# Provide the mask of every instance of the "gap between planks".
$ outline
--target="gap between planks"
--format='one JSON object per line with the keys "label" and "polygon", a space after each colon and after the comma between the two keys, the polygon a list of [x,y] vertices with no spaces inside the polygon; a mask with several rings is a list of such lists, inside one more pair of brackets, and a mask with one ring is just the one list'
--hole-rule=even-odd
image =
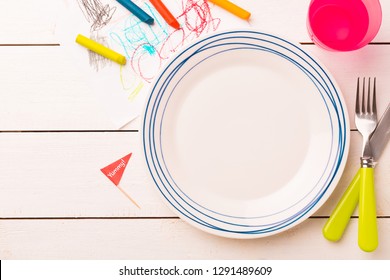
{"label": "gap between planks", "polygon": [[137,133],[140,131],[138,130],[3,130],[5,131],[0,131],[0,135],[2,133],[6,133],[10,134],[15,133],[35,133],[39,134],[52,133],[130,133]]}
{"label": "gap between planks", "polygon": [[[3,220],[152,220],[173,219],[180,219],[179,217],[173,216],[168,216],[166,217],[0,217],[0,221]],[[330,217],[328,216],[312,216],[307,219],[327,219]],[[389,219],[390,217],[390,216],[384,215],[386,216],[377,216],[377,219]],[[351,216],[351,219],[358,219],[358,216]]]}
{"label": "gap between planks", "polygon": [[[20,44],[11,43],[7,44],[0,44],[0,47],[43,47],[41,46],[46,47],[44,46],[51,47],[57,47],[62,46],[58,43],[44,43],[26,44]],[[372,42],[367,45],[390,45],[390,42]],[[314,45],[314,43],[312,42],[299,42],[300,45]]]}
{"label": "gap between planks", "polygon": [[15,44],[9,43],[11,44],[0,44],[0,47],[58,47],[61,45],[57,43],[48,44],[46,43],[26,44]]}

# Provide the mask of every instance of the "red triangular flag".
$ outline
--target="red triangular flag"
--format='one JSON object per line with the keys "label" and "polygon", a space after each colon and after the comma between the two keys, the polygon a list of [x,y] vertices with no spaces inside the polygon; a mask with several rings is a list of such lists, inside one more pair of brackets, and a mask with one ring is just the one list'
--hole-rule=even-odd
{"label": "red triangular flag", "polygon": [[117,187],[121,179],[125,169],[127,166],[129,160],[132,155],[132,153],[131,153],[120,159],[101,169],[101,171],[107,176],[108,180],[109,178]]}

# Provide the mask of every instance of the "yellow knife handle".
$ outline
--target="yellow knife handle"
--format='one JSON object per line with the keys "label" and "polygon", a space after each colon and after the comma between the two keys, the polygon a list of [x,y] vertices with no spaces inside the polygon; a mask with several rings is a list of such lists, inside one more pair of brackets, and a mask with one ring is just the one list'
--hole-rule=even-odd
{"label": "yellow knife handle", "polygon": [[337,241],[341,238],[348,223],[358,203],[359,199],[360,183],[360,172],[357,172],[355,176],[350,184],[344,193],[342,197],[333,211],[330,217],[327,221],[322,231],[325,238],[331,241]]}
{"label": "yellow knife handle", "polygon": [[359,207],[358,237],[358,242],[359,246],[363,251],[370,252],[374,251],[378,245],[377,219],[376,212],[376,205],[374,187],[374,169],[369,167],[361,167],[360,170],[360,184]]}

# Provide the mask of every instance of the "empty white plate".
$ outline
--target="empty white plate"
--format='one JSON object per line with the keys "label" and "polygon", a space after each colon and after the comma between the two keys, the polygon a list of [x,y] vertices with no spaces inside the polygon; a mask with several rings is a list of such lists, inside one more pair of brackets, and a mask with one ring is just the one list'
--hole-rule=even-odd
{"label": "empty white plate", "polygon": [[243,238],[255,238],[277,233],[293,226],[305,219],[322,205],[334,189],[344,169],[349,145],[349,129],[346,108],[336,83],[321,64],[298,46],[276,36],[251,30],[236,30],[210,35],[188,46],[170,60],[152,86],[145,110],[142,133],[145,156],[150,173],[163,198],[180,217],[199,228],[220,236]]}

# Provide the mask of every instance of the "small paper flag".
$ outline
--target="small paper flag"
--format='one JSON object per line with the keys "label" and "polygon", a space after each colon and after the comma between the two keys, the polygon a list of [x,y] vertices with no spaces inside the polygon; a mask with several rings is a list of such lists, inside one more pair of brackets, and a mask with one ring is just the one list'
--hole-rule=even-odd
{"label": "small paper flag", "polygon": [[111,182],[115,184],[120,191],[132,202],[139,208],[141,207],[135,202],[133,198],[128,195],[119,185],[119,183],[123,175],[125,169],[132,155],[132,153],[131,153],[120,159],[101,169],[102,172]]}
{"label": "small paper flag", "polygon": [[132,153],[131,153],[120,159],[101,169],[101,170],[107,177],[110,181],[111,180],[117,187],[123,175],[125,169],[132,155]]}

